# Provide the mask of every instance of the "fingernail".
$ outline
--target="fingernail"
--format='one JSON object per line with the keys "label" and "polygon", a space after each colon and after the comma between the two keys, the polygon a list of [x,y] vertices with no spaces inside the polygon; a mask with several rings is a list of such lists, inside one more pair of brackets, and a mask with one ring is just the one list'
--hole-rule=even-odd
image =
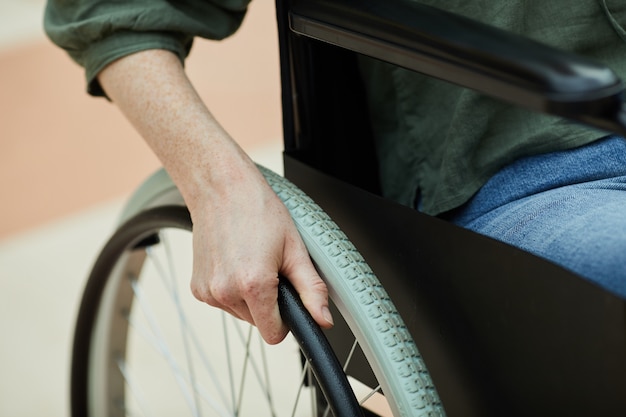
{"label": "fingernail", "polygon": [[330,310],[327,308],[329,307],[323,307],[322,312],[324,318],[329,324],[334,325],[333,319]]}

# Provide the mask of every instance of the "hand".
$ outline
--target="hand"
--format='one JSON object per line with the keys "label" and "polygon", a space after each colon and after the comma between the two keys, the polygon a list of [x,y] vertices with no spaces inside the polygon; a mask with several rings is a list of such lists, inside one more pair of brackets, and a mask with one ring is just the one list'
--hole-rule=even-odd
{"label": "hand", "polygon": [[181,192],[190,211],[194,225],[194,264],[191,288],[197,298],[232,314],[257,326],[267,343],[279,343],[287,333],[280,317],[277,302],[278,274],[287,277],[298,292],[306,308],[321,327],[329,327],[333,324],[328,309],[327,289],[313,267],[305,247],[287,210],[249,158],[216,121],[191,85],[177,56],[165,50],[147,50],[124,57],[110,64],[98,74],[98,79],[109,96],[133,124],[159,158]]}
{"label": "hand", "polygon": [[257,171],[244,180],[229,186],[226,193],[208,195],[202,204],[195,206],[192,212],[194,227],[194,265],[191,286],[194,296],[212,306],[220,308],[256,326],[267,343],[274,344],[280,342],[288,332],[280,317],[277,302],[278,274],[287,277],[299,294],[305,306],[319,325],[325,328],[332,327],[332,319],[328,309],[327,288],[315,270],[304,245],[286,208]]}

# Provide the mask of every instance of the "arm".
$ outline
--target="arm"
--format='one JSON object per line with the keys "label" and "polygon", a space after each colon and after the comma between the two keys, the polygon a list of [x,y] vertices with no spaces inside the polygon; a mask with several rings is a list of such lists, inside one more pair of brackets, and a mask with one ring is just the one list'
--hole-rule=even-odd
{"label": "arm", "polygon": [[326,287],[315,271],[304,246],[286,209],[248,157],[218,124],[198,96],[186,76],[179,58],[171,52],[160,50],[147,50],[118,59],[104,68],[98,75],[98,80],[107,94],[117,105],[155,152],[179,188],[191,213],[194,226],[194,263],[191,287],[196,298],[256,325],[267,342],[275,344],[284,338],[286,330],[280,318],[277,303],[278,274],[286,276],[292,283],[315,320],[323,327],[331,327]]}

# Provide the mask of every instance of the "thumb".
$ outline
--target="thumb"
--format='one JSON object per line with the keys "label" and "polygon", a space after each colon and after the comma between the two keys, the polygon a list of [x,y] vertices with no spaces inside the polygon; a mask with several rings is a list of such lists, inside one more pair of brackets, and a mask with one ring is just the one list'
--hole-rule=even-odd
{"label": "thumb", "polygon": [[295,289],[307,310],[318,325],[323,328],[329,328],[333,326],[333,319],[329,308],[328,293],[327,286],[317,272],[307,253],[306,256],[299,256],[296,261],[286,264],[290,266],[282,271],[284,276],[288,279]]}

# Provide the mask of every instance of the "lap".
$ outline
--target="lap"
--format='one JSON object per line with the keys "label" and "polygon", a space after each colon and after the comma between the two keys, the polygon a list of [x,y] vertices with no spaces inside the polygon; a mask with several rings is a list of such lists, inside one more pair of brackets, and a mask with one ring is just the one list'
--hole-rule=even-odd
{"label": "lap", "polygon": [[[476,197],[452,216],[451,221],[469,229],[515,246],[552,261],[580,275],[621,296],[626,298],[626,164],[614,159],[609,166],[595,166],[590,172],[588,165],[583,166],[589,173],[582,176],[578,174],[567,182],[558,167],[563,160],[555,159],[556,166],[550,167],[544,163],[546,158],[540,157],[543,169],[555,173],[541,172],[541,189],[535,190],[528,186],[528,176],[537,175],[536,159],[512,168],[491,180]],[[626,145],[623,140],[614,144],[624,150],[622,157],[626,163]],[[552,187],[546,186],[545,176],[551,177],[559,182]],[[568,154],[568,160],[575,156],[580,164],[585,164],[585,157]],[[590,152],[582,149],[582,154]]]}

